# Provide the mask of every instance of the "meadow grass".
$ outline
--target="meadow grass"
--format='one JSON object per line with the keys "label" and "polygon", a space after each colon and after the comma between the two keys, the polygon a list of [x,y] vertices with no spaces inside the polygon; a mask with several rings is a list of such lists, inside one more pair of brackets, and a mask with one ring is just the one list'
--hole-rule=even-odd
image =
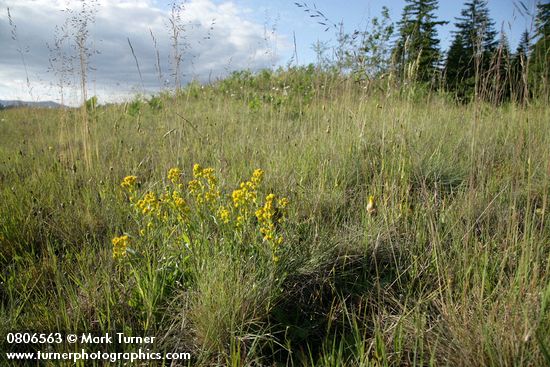
{"label": "meadow grass", "polygon": [[[17,330],[114,330],[158,336],[157,349],[191,352],[194,365],[320,365],[540,366],[550,364],[550,225],[548,220],[550,185],[550,110],[545,104],[491,106],[480,103],[458,105],[442,96],[383,90],[364,90],[347,79],[286,72],[278,75],[241,75],[212,86],[191,85],[173,95],[164,95],[153,104],[99,106],[88,114],[90,135],[83,144],[80,110],[42,110],[19,108],[0,111],[0,262],[0,335]],[[287,218],[282,230],[285,239],[277,262],[263,248],[261,236],[253,236],[257,224],[252,217],[250,233],[240,236],[220,227],[213,215],[198,216],[191,228],[193,251],[189,252],[176,243],[177,223],[158,225],[149,240],[140,242],[121,260],[113,259],[112,238],[127,232],[134,244],[142,224],[120,183],[128,174],[138,177],[140,193],[166,188],[169,168],[180,167],[184,184],[193,178],[192,169],[195,162],[214,169],[222,196],[227,197],[259,167],[265,172],[259,198],[273,192],[289,199]],[[369,195],[376,201],[376,216],[366,211]],[[91,152],[90,163],[83,159],[85,144]],[[244,251],[252,242],[257,250]]]}

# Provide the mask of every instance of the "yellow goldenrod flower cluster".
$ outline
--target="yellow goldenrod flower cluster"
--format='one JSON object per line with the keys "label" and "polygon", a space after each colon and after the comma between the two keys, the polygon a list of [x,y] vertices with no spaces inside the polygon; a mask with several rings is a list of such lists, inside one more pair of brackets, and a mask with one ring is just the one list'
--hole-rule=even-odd
{"label": "yellow goldenrod flower cluster", "polygon": [[284,198],[277,200],[275,194],[269,194],[265,199],[264,205],[255,212],[256,217],[260,226],[260,232],[263,236],[263,240],[270,244],[272,251],[274,261],[277,262],[278,260],[277,254],[279,247],[283,242],[283,237],[277,234],[276,230],[277,226],[285,220],[286,216],[286,210],[288,203],[288,199]]}
{"label": "yellow goldenrod flower cluster", "polygon": [[[141,215],[146,216],[154,215],[159,219],[166,222],[170,217],[169,211],[176,211],[178,215],[174,216],[180,221],[185,221],[189,212],[189,208],[186,200],[183,196],[180,190],[182,188],[181,179],[182,171],[178,168],[171,168],[168,173],[168,179],[177,187],[173,191],[168,188],[164,192],[159,195],[152,191],[148,191],[141,199],[135,201],[135,185],[137,181],[137,176],[126,176],[120,185],[130,193],[130,201],[135,208]],[[150,218],[148,221],[148,228],[153,225]],[[143,229],[139,233],[143,236],[146,231]]]}
{"label": "yellow goldenrod flower cluster", "polygon": [[260,185],[263,179],[264,173],[264,171],[260,169],[256,169],[253,173],[250,182],[254,188],[255,189]]}
{"label": "yellow goldenrod flower cluster", "polygon": [[124,236],[115,237],[112,239],[113,249],[113,258],[118,260],[126,256],[127,246],[128,248],[129,239],[128,235],[122,235]]}
{"label": "yellow goldenrod flower cluster", "polygon": [[182,170],[176,167],[175,168],[171,168],[168,173],[168,179],[174,184],[179,184],[181,180],[182,174]]}
{"label": "yellow goldenrod flower cluster", "polygon": [[247,203],[252,202],[252,203],[256,201],[256,192],[243,182],[240,185],[239,189],[233,191],[232,196],[233,203],[235,208],[244,207]]}
{"label": "yellow goldenrod flower cluster", "polygon": [[[264,204],[257,193],[263,181],[264,171],[260,169],[256,169],[248,181],[240,183],[239,188],[233,191],[230,196],[222,196],[219,186],[219,181],[215,174],[214,169],[209,167],[205,168],[196,163],[193,167],[193,178],[187,184],[186,190],[182,178],[182,170],[176,167],[169,170],[166,177],[173,184],[168,186],[161,192],[148,191],[142,196],[134,189],[137,181],[137,176],[129,176],[124,179],[121,186],[131,193],[130,200],[140,217],[144,220],[143,225],[139,230],[140,237],[145,237],[162,231],[151,231],[151,228],[162,229],[169,223],[178,225],[169,229],[170,236],[175,235],[181,238],[189,238],[189,232],[194,228],[203,227],[204,221],[210,218],[214,219],[213,225],[221,226],[222,232],[232,236],[231,232],[235,233],[240,238],[245,231],[251,230],[262,235],[263,241],[271,247],[274,261],[277,261],[278,250],[283,241],[279,226],[285,219],[288,202],[286,198],[277,199],[273,193],[266,196]],[[117,248],[115,257],[119,257],[125,250],[121,251],[121,246],[127,243],[127,235],[125,240],[119,238],[113,239],[113,246]],[[257,221],[250,220],[255,216]],[[193,223],[201,225],[196,227]]]}
{"label": "yellow goldenrod flower cluster", "polygon": [[224,205],[220,206],[217,212],[218,218],[223,222],[221,223],[228,224],[230,221],[230,212]]}
{"label": "yellow goldenrod flower cluster", "polygon": [[144,198],[137,201],[136,206],[141,212],[142,214],[146,215],[152,213],[159,212],[160,206],[160,202],[155,193],[153,192],[149,192],[143,197]]}
{"label": "yellow goldenrod flower cluster", "polygon": [[242,226],[248,219],[252,215],[254,206],[257,204],[257,189],[262,183],[264,172],[260,169],[256,169],[253,173],[249,181],[243,182],[240,184],[239,189],[234,190],[232,194],[233,207],[237,210],[237,226]]}
{"label": "yellow goldenrod flower cluster", "polygon": [[126,176],[121,183],[121,187],[124,188],[128,190],[133,190],[135,187],[137,181],[137,177],[135,176]]}
{"label": "yellow goldenrod flower cluster", "polygon": [[220,192],[218,186],[218,181],[214,173],[213,168],[202,168],[199,164],[195,164],[193,168],[193,175],[194,179],[189,182],[188,185],[189,192],[193,195],[199,204],[207,203],[213,205],[220,197]]}
{"label": "yellow goldenrod flower cluster", "polygon": [[176,208],[181,210],[183,211],[187,211],[188,209],[187,203],[185,199],[182,196],[181,198],[181,193],[178,191],[173,191],[172,196],[172,200]]}
{"label": "yellow goldenrod flower cluster", "polygon": [[250,183],[250,181],[241,183],[239,189],[233,191],[232,195],[232,199],[234,208],[238,211],[237,221],[238,225],[242,225],[249,216],[250,209],[256,202],[257,195],[256,191]]}
{"label": "yellow goldenrod flower cluster", "polygon": [[177,211],[177,218],[179,222],[187,222],[190,209],[186,200],[182,197],[180,192],[176,190],[175,189],[172,193],[171,200],[171,204],[173,208]]}

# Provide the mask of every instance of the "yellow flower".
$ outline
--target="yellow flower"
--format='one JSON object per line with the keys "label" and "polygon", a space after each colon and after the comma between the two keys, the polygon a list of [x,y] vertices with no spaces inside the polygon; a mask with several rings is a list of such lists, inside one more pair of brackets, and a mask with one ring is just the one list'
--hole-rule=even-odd
{"label": "yellow flower", "polygon": [[374,215],[377,213],[377,209],[374,197],[373,195],[370,195],[369,198],[367,205],[367,210],[368,214],[373,215]]}
{"label": "yellow flower", "polygon": [[232,196],[233,203],[235,207],[236,208],[237,208],[241,205],[244,204],[244,199],[245,195],[242,189],[238,189],[233,191]]}
{"label": "yellow flower", "polygon": [[221,206],[218,210],[217,214],[221,221],[225,224],[229,223],[230,219],[230,213],[228,209],[223,206]]}
{"label": "yellow flower", "polygon": [[214,169],[210,167],[203,169],[201,174],[202,176],[207,178],[213,175],[214,171]]}
{"label": "yellow flower", "polygon": [[195,179],[190,181],[189,180],[188,187],[189,193],[195,195],[201,191],[201,182]]}
{"label": "yellow flower", "polygon": [[122,236],[112,238],[113,250],[113,258],[118,260],[126,256],[127,247],[128,247],[129,238],[126,234]]}
{"label": "yellow flower", "polygon": [[173,184],[177,184],[180,182],[182,173],[181,169],[174,167],[175,168],[171,168],[168,173],[168,178]]}
{"label": "yellow flower", "polygon": [[205,200],[210,203],[212,204],[215,203],[220,196],[220,192],[216,189],[212,189],[205,193]]}
{"label": "yellow flower", "polygon": [[154,192],[148,192],[144,197],[143,199],[139,200],[136,204],[137,208],[145,215],[156,211],[159,211],[159,202]]}
{"label": "yellow flower", "polygon": [[283,197],[284,198],[279,199],[278,202],[278,207],[282,209],[284,209],[288,206],[289,202],[289,200],[288,199]]}
{"label": "yellow flower", "polygon": [[264,205],[255,212],[258,222],[260,226],[259,230],[262,235],[263,239],[271,245],[272,251],[276,251],[283,241],[283,237],[276,235],[276,225],[284,220],[284,209],[288,204],[288,199],[284,198],[277,200],[275,195],[272,193],[266,196]]}
{"label": "yellow flower", "polygon": [[198,164],[194,164],[193,169],[193,176],[196,178],[200,178],[202,173],[202,169],[200,165]]}
{"label": "yellow flower", "polygon": [[135,189],[134,188],[137,181],[137,177],[135,176],[126,176],[121,183],[121,187],[129,190]]}
{"label": "yellow flower", "polygon": [[250,181],[255,189],[261,184],[263,178],[264,172],[264,171],[260,169],[256,169],[253,173]]}
{"label": "yellow flower", "polygon": [[178,191],[174,191],[172,194],[172,199],[175,206],[177,208],[181,210],[187,211],[187,204],[184,198],[183,199]]}
{"label": "yellow flower", "polygon": [[195,164],[193,168],[193,173],[194,179],[188,183],[188,187],[189,193],[193,195],[199,204],[207,203],[212,207],[216,207],[216,203],[218,202],[221,195],[220,191],[218,188],[218,180],[214,173],[214,169],[210,167],[202,169],[199,164]]}

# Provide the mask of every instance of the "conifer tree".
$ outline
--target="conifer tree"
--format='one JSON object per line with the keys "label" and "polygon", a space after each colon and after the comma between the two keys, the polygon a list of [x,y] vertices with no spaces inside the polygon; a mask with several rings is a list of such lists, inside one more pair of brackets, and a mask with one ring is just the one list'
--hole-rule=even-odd
{"label": "conifer tree", "polygon": [[446,80],[449,88],[457,93],[459,97],[464,98],[473,91],[478,92],[480,85],[480,81],[484,74],[488,71],[492,56],[496,48],[497,42],[495,41],[496,33],[494,29],[494,23],[490,18],[487,4],[487,0],[471,0],[464,3],[464,8],[461,12],[461,17],[456,18],[455,26],[457,29],[454,33],[454,39],[448,52],[446,64]]}
{"label": "conifer tree", "polygon": [[530,75],[531,83],[536,89],[535,93],[544,94],[547,99],[550,88],[550,17],[550,1],[546,0],[537,4],[536,26],[535,39],[532,50],[530,65]]}
{"label": "conifer tree", "polygon": [[[518,46],[514,55],[514,64],[518,63],[518,66],[522,66],[520,65],[525,63],[528,58],[529,54],[530,47],[531,49],[530,42],[530,35],[528,30],[525,30],[522,34]],[[523,62],[521,61],[523,58]]]}
{"label": "conifer tree", "polygon": [[462,100],[467,94],[469,90],[473,89],[474,85],[473,80],[468,73],[468,69],[470,66],[472,57],[466,53],[466,47],[464,38],[461,34],[457,33],[454,38],[448,51],[445,69],[445,78],[447,86]]}
{"label": "conifer tree", "polygon": [[398,22],[399,32],[399,37],[394,48],[394,58],[400,77],[411,77],[405,73],[411,69],[415,69],[415,75],[417,80],[426,82],[432,80],[435,72],[438,68],[441,56],[436,27],[447,23],[443,21],[437,21],[434,13],[438,7],[438,0],[406,0],[407,4],[403,10],[402,19]]}

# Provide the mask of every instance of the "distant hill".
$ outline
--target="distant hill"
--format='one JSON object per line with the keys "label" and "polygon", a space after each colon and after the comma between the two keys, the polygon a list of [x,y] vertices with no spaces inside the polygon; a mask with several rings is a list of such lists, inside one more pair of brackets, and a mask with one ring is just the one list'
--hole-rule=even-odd
{"label": "distant hill", "polygon": [[16,100],[0,100],[0,109],[5,108],[21,107],[44,108],[58,108],[62,107],[62,105],[52,101],[43,101],[35,102]]}

